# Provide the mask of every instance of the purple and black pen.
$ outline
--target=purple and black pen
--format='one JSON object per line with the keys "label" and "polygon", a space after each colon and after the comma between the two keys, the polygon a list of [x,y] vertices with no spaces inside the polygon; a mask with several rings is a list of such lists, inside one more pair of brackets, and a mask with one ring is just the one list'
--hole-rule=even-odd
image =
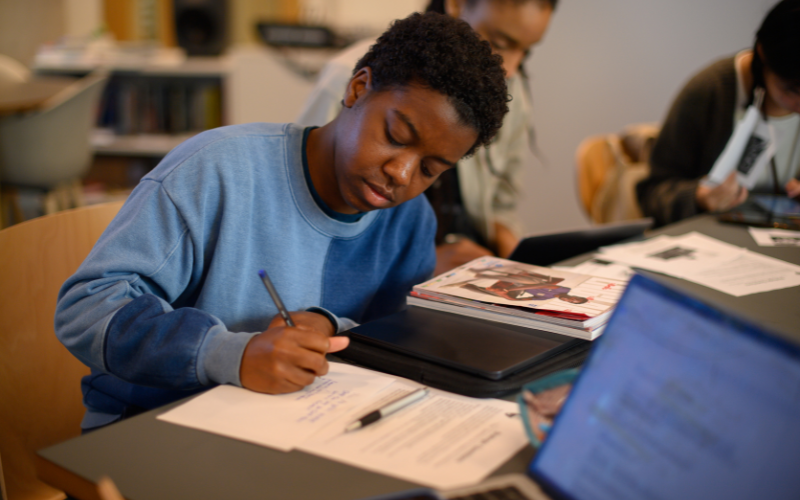
{"label": "purple and black pen", "polygon": [[257,271],[277,308],[281,316],[289,327],[296,327],[290,316],[278,293],[264,269]]}

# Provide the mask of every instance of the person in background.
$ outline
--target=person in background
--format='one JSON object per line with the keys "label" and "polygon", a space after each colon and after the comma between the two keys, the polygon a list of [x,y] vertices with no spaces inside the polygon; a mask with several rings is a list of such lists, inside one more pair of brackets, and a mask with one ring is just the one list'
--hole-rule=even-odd
{"label": "person in background", "polygon": [[776,132],[777,148],[771,163],[759,177],[755,190],[773,192],[776,185],[792,198],[800,195],[800,114],[800,0],[783,0],[774,6],[765,18],[756,34],[754,46],[710,65],[692,78],[675,98],[650,157],[651,173],[637,185],[637,196],[644,215],[654,218],[657,226],[674,222],[704,212],[725,211],[743,203],[748,195],[748,190],[738,184],[735,171],[721,184],[713,188],[700,182],[709,172],[732,136],[735,125],[754,101],[757,89],[762,88],[765,93],[761,110]]}
{"label": "person in background", "polygon": [[[529,120],[531,103],[527,80],[521,67],[532,48],[542,40],[558,0],[433,0],[426,9],[464,20],[502,57],[511,101],[502,128],[493,142],[470,158],[460,161],[455,169],[442,175],[426,193],[436,213],[438,226],[436,235],[437,257],[436,275],[479,257],[493,255],[508,257],[517,245],[521,234],[521,224],[516,212],[521,189],[519,180],[526,152],[532,145],[533,131]],[[352,74],[352,67],[375,41],[371,39],[356,43],[326,64],[297,121],[304,126],[325,124],[334,119],[342,108],[341,101],[345,86]]]}
{"label": "person in background", "polygon": [[[344,106],[337,118],[321,128],[282,124],[256,123],[217,128],[200,134],[173,149],[152,172],[143,178],[75,274],[60,288],[55,319],[55,334],[72,353],[93,370],[81,383],[87,412],[82,425],[87,431],[223,383],[269,394],[297,391],[328,371],[325,355],[345,348],[349,339],[332,335],[402,309],[411,287],[429,277],[435,265],[434,245],[435,217],[427,200],[419,195],[443,172],[493,138],[507,113],[507,88],[500,58],[465,22],[431,12],[396,21],[359,62],[342,95]],[[265,269],[291,314],[292,325],[282,319],[258,276]]]}

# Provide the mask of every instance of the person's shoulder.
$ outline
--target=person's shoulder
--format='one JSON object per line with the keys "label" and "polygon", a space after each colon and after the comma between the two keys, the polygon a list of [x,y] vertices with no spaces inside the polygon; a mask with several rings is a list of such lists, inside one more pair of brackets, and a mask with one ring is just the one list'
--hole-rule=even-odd
{"label": "person's shoulder", "polygon": [[210,148],[223,146],[227,142],[235,141],[247,137],[268,137],[285,138],[290,131],[291,124],[285,123],[270,123],[257,122],[248,124],[233,125],[220,127],[202,132],[181,144],[174,152],[186,156],[190,156],[201,150]]}
{"label": "person's shoulder", "polygon": [[254,136],[266,137],[270,136],[275,137],[281,137],[286,135],[291,124],[285,123],[275,123],[255,122],[243,124],[224,126],[202,132],[187,141],[183,144],[191,145],[192,149],[200,149],[219,142],[243,137]]}
{"label": "person's shoulder", "polygon": [[294,134],[302,133],[302,129],[293,124],[283,123],[249,123],[220,127],[202,132],[182,143],[170,152],[158,166],[145,177],[151,180],[163,180],[167,177],[173,175],[183,166],[187,164],[200,164],[210,166],[235,163],[239,158],[252,156],[254,148],[281,148],[286,141]]}
{"label": "person's shoulder", "polygon": [[733,55],[716,60],[693,75],[684,88],[684,94],[695,95],[706,95],[718,92],[724,88],[736,85],[736,75]]}

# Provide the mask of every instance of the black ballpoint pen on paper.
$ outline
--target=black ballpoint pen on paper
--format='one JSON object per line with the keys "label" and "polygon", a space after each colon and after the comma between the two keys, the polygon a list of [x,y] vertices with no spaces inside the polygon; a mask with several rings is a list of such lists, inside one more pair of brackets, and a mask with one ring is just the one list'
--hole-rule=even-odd
{"label": "black ballpoint pen on paper", "polygon": [[296,327],[290,316],[278,293],[265,270],[261,269],[258,273],[262,280],[277,308],[281,316],[289,327]]}
{"label": "black ballpoint pen on paper", "polygon": [[421,399],[427,395],[429,391],[428,387],[423,387],[407,394],[389,403],[378,409],[367,414],[351,423],[345,429],[345,433],[359,429],[390,415],[411,404]]}

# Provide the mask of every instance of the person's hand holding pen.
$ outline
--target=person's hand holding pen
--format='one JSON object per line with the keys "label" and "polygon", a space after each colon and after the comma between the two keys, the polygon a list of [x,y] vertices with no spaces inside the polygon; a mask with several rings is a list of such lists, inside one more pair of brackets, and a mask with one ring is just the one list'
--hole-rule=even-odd
{"label": "person's hand holding pen", "polygon": [[[325,316],[313,312],[301,311],[286,314],[294,325],[289,326],[280,313],[273,318],[267,330],[252,338],[245,348],[240,367],[240,379],[243,387],[258,392],[277,394],[293,392],[313,383],[316,377],[328,374],[328,365],[325,355],[330,352],[337,352],[347,347],[349,339],[345,337],[332,337],[335,332],[332,324]],[[280,302],[279,310],[284,307]]]}

